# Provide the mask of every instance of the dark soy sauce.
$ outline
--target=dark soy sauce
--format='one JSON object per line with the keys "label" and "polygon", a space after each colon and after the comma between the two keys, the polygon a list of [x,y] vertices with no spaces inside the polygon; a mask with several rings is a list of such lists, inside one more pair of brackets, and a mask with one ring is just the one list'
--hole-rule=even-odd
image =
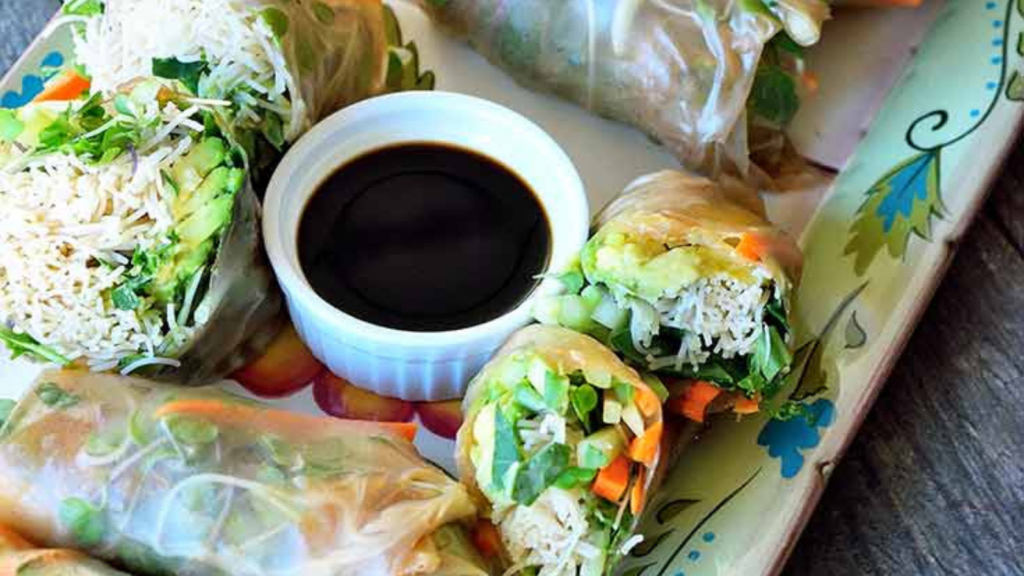
{"label": "dark soy sauce", "polygon": [[513,172],[492,159],[472,151],[443,144],[409,142],[372,151],[341,166],[319,186],[305,208],[299,230],[299,253],[302,269],[315,291],[334,307],[369,323],[397,329],[426,332],[466,328],[494,319],[520,304],[539,282],[535,277],[546,269],[552,236],[547,218],[532,190]]}

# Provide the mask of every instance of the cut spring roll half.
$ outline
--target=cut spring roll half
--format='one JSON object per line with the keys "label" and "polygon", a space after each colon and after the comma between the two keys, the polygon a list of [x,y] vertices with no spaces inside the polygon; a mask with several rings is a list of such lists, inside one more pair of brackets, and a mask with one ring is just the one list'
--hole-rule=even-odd
{"label": "cut spring roll half", "polygon": [[76,551],[65,549],[45,549],[34,546],[12,530],[4,526],[0,526],[0,576],[128,576],[124,573],[113,569],[101,562]]}
{"label": "cut spring roll half", "polygon": [[382,6],[378,0],[317,0],[309,2],[282,2],[275,0],[65,0],[62,17],[53,24],[72,26],[75,60],[91,79],[93,91],[110,94],[134,78],[155,76],[179,80],[198,97],[232,101],[228,125],[237,134],[261,134],[274,148],[293,141],[319,119],[345,105],[377,93],[382,86],[386,44]]}
{"label": "cut spring roll half", "polygon": [[189,383],[222,376],[239,367],[276,334],[280,297],[260,244],[258,203],[248,181],[247,158],[217,122],[217,106],[177,91],[156,80],[135,82],[109,98],[98,94],[83,100],[38,103],[0,115],[0,234],[0,339],[15,355],[24,354],[62,365],[73,363],[98,371],[117,370],[127,373],[144,368],[147,374]]}
{"label": "cut spring roll half", "polygon": [[619,558],[641,539],[633,533],[661,461],[662,414],[660,400],[635,372],[594,339],[562,328],[536,325],[518,331],[472,381],[464,402],[465,420],[457,439],[457,460],[462,479],[486,504],[483,509],[497,527],[508,574],[571,575],[596,576],[610,573]]}
{"label": "cut spring roll half", "polygon": [[[725,171],[760,180],[761,172],[751,165],[749,155],[773,159],[785,141],[781,132],[799,109],[803,69],[802,48],[818,42],[823,21],[829,17],[829,6],[824,0],[559,0],[418,0],[434,21],[455,36],[464,38],[491,62],[527,86],[560,96],[603,116],[635,126],[666,146],[686,168],[712,174]],[[752,134],[767,133],[752,143]]]}
{"label": "cut spring roll half", "polygon": [[571,271],[562,277],[569,293],[542,300],[535,312],[543,323],[558,324],[598,337],[639,368],[665,376],[712,383],[719,388],[738,392],[748,400],[761,401],[777,390],[791,362],[790,296],[801,275],[802,256],[794,240],[756,213],[731,201],[718,183],[667,170],[637,179],[597,217],[594,234],[580,254],[580,271]]}
{"label": "cut spring roll half", "polygon": [[475,508],[466,489],[419,456],[410,442],[415,425],[348,421],[283,412],[212,389],[174,389],[138,379],[67,371],[45,373],[15,408],[0,433],[0,519],[36,541],[52,546],[73,546],[142,574],[269,576],[415,575],[439,573],[446,565],[452,574],[467,574],[474,565],[457,522],[473,520]]}

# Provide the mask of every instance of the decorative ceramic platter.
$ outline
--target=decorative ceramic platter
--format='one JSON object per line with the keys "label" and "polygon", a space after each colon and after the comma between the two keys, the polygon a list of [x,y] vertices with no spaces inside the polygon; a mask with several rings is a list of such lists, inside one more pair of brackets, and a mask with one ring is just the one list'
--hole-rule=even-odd
{"label": "decorative ceramic platter", "polygon": [[[784,422],[755,417],[712,427],[688,450],[649,509],[643,525],[645,540],[620,567],[625,575],[777,574],[824,489],[825,482],[868,411],[951,259],[953,248],[982,202],[1024,120],[1024,0],[930,0],[918,10],[840,12],[810,56],[811,67],[820,73],[822,92],[799,113],[792,136],[803,154],[819,166],[839,172],[826,185],[767,198],[772,219],[801,237],[807,261],[795,311],[798,350],[786,393],[809,404],[811,415]],[[416,7],[394,0],[389,84],[395,89],[439,89],[473,94],[502,103],[541,124],[567,151],[581,172],[595,212],[637,175],[676,165],[674,160],[637,131],[593,117],[569,104],[524,90],[465,46],[440,35]],[[0,106],[17,107],[31,100],[49,76],[68,64],[70,39],[59,32],[36,41],[0,84]],[[0,359],[0,396],[18,398],[39,370],[37,365]],[[417,441],[425,456],[452,470],[451,440],[422,430]],[[275,404],[292,409],[319,413],[309,388]],[[419,413],[452,409],[417,405]]]}

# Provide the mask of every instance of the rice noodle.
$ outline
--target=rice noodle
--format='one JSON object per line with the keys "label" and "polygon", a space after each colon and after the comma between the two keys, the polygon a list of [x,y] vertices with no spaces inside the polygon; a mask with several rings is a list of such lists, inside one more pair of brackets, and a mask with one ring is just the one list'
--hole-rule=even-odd
{"label": "rice noodle", "polygon": [[[200,81],[199,96],[194,102],[228,107],[227,97],[242,86],[266,96],[267,101],[285,122],[288,140],[295,139],[306,122],[305,113],[306,107],[278,42],[260,14],[261,4],[242,0],[105,0],[102,16],[87,18],[68,18],[61,23],[83,23],[72,29],[76,58],[90,75],[93,90],[111,94],[120,86],[136,78],[153,76],[153,59],[176,59],[183,63],[208,62],[208,71]],[[258,121],[259,116],[245,113],[252,104],[239,100],[242,109],[238,118]]]}

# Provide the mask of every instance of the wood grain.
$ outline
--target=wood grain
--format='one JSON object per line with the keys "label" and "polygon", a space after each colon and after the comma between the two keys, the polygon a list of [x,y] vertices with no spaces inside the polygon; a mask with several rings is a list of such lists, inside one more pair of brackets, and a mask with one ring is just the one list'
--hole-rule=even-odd
{"label": "wood grain", "polygon": [[1024,153],[1022,149],[1009,161],[983,213],[968,232],[948,274],[863,427],[832,476],[829,487],[790,560],[785,576],[810,575],[877,574],[888,575],[941,574],[1024,575],[1024,314],[1024,259],[1019,251],[1024,189]]}
{"label": "wood grain", "polygon": [[[981,215],[966,236],[949,273],[874,408],[845,457],[834,472],[828,490],[789,562],[786,576],[868,574],[893,575],[941,574],[1024,575],[1024,296],[1024,144],[1009,161]],[[0,72],[8,69],[60,4],[58,0],[0,0]]]}

